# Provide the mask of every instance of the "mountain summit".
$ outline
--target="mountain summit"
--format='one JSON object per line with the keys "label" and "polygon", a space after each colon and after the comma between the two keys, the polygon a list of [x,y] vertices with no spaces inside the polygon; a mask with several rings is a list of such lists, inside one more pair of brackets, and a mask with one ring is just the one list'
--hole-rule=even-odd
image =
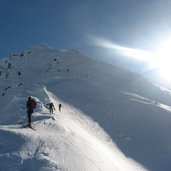
{"label": "mountain summit", "polygon": [[[171,130],[171,120],[170,109],[171,101],[170,90],[160,87],[137,74],[127,70],[95,60],[76,50],[63,50],[55,49],[46,44],[41,44],[24,51],[12,54],[7,58],[0,59],[0,106],[1,110],[0,121],[0,135],[1,139],[0,148],[0,170],[15,171],[35,171],[39,170],[44,171],[104,171],[140,171],[145,169],[159,171],[163,170],[170,171],[171,167],[170,157],[171,153],[170,150],[171,138],[169,130]],[[34,97],[37,102],[37,107],[34,111],[32,118],[32,123],[36,130],[32,130],[28,128],[21,128],[21,124],[27,123],[26,108],[26,101],[28,96]],[[54,103],[56,110],[54,114],[50,115],[47,106],[50,101]],[[59,103],[62,103],[62,111],[57,110]]]}

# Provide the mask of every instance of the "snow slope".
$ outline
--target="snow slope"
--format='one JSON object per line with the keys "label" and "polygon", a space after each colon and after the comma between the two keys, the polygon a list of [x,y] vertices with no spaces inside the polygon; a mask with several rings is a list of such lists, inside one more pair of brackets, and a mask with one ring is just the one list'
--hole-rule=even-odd
{"label": "snow slope", "polygon": [[[1,140],[3,140],[1,143],[1,154],[0,158],[1,162],[1,170],[15,170],[32,171],[41,170],[50,171],[55,170],[70,171],[79,170],[84,171],[112,170],[116,171],[123,170],[143,170],[133,162],[125,157],[109,140],[107,136],[98,126],[85,116],[78,111],[66,104],[64,108],[61,113],[57,112],[53,116],[49,115],[47,111],[42,112],[37,112],[34,117],[35,122],[33,124],[37,131],[32,130],[28,128],[20,128],[16,124],[6,125],[1,125]],[[51,101],[57,106],[59,102],[57,98],[51,93],[44,90]],[[40,93],[33,92],[37,95]]]}
{"label": "snow slope", "polygon": [[[170,135],[171,125],[170,105],[171,101],[170,90],[163,88],[148,81],[139,75],[115,66],[110,65],[90,58],[76,50],[60,50],[54,49],[45,44],[43,44],[15,54],[0,60],[0,105],[1,109],[0,118],[0,134],[1,138],[0,147],[0,170],[27,170],[41,170],[90,171],[103,170],[112,171],[145,170],[144,168],[154,171],[170,171],[171,167]],[[33,116],[33,124],[37,131],[26,128],[21,129],[19,123],[26,122],[26,113],[25,102],[30,95],[36,98],[38,105]],[[46,106],[52,100],[56,107],[56,111],[53,116],[49,115]],[[57,106],[61,101],[63,105],[62,112],[58,112]]]}

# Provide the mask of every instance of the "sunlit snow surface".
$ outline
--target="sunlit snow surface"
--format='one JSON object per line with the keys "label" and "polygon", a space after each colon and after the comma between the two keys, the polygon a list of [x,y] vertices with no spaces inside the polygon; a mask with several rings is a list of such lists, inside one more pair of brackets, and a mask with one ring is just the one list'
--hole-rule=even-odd
{"label": "sunlit snow surface", "polygon": [[[170,171],[171,167],[171,138],[170,134],[171,126],[170,106],[171,102],[170,90],[154,85],[138,75],[128,71],[92,59],[75,50],[56,50],[44,44],[21,52],[13,54],[8,58],[0,60],[0,124],[0,171],[52,171],[56,170],[63,171],[139,171],[143,170],[162,171]],[[26,123],[26,100],[29,95],[34,97],[38,103],[37,107],[32,117],[36,131],[28,128],[21,128],[21,123]],[[56,110],[54,114],[50,115],[45,105],[51,101],[55,104]],[[59,102],[63,105],[61,113],[57,110]]]}
{"label": "sunlit snow surface", "polygon": [[[109,137],[104,133],[98,125],[75,109],[74,109],[66,104],[65,105],[61,112],[57,112],[52,116],[47,113],[43,113],[39,112],[34,115],[36,121],[33,124],[37,131],[32,130],[28,128],[19,128],[19,125],[5,125],[0,127],[1,137],[1,154],[0,158],[1,162],[1,170],[21,170],[25,171],[40,170],[63,170],[67,171],[70,170],[72,171],[77,170],[90,171],[107,170],[111,171],[130,170],[143,170],[137,164],[130,160],[125,157],[111,141]],[[51,99],[57,107],[59,101],[50,95],[48,94],[50,99]]]}

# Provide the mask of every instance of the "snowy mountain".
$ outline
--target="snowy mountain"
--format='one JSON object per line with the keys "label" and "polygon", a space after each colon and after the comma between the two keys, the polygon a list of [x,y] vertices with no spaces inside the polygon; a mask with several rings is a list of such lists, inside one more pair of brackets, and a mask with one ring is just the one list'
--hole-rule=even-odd
{"label": "snowy mountain", "polygon": [[[61,50],[55,49],[45,44],[41,44],[24,51],[10,55],[8,58],[4,58],[0,60],[0,135],[1,139],[0,144],[0,171],[55,171],[139,171],[143,170],[158,171],[171,171],[171,136],[170,132],[171,128],[171,99],[170,90],[159,86],[149,81],[137,74],[121,68],[95,60],[87,56],[76,50]],[[34,130],[27,128],[21,128],[22,124],[27,122],[26,111],[26,103],[28,95],[34,97],[38,104],[32,117]],[[55,104],[56,110],[54,114],[50,115],[46,105],[49,101]],[[58,103],[62,103],[62,111],[58,112]]]}

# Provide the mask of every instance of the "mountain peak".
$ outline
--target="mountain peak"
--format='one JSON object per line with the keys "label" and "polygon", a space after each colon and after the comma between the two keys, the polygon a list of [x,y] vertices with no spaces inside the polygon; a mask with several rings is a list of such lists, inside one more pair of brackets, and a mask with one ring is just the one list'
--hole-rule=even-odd
{"label": "mountain peak", "polygon": [[35,49],[39,50],[48,49],[53,49],[52,46],[51,46],[47,43],[41,43],[37,44],[31,47],[32,50],[36,50]]}
{"label": "mountain peak", "polygon": [[[59,50],[51,47],[46,43],[41,43],[27,50],[13,54],[8,58],[0,60],[0,130],[0,136],[1,140],[0,147],[0,170],[18,170],[22,171],[31,170],[72,170],[97,171],[101,170],[116,171],[140,171],[144,170],[138,163],[143,165],[151,170],[159,171],[163,170],[167,171],[171,171],[170,148],[171,150],[170,142],[171,138],[170,134],[171,126],[171,105],[170,101],[171,97],[171,91],[161,88],[135,73],[90,58],[79,51],[74,49],[66,50]],[[37,106],[32,116],[32,123],[37,131],[30,130],[29,128],[20,129],[20,124],[27,125],[27,111],[26,104],[28,95],[34,97],[37,102]],[[53,102],[56,109],[53,116],[49,114],[48,104]],[[62,103],[62,111],[58,111],[58,104]]]}

